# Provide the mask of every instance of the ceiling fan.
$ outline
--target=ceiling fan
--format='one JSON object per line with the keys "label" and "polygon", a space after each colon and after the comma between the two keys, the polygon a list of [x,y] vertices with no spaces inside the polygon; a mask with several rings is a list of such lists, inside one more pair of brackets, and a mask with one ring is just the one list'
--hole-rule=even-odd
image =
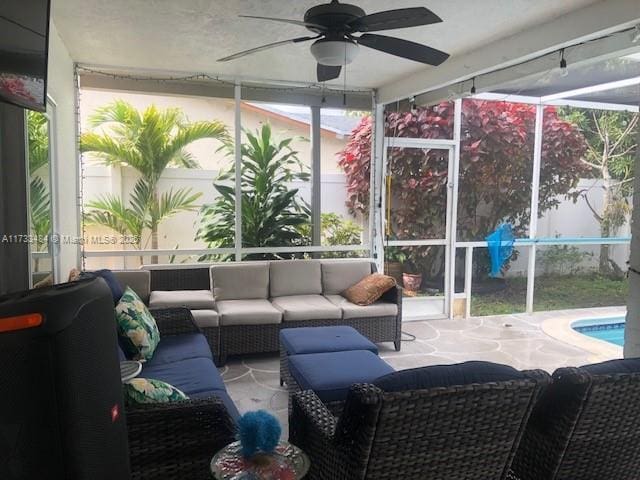
{"label": "ceiling fan", "polygon": [[370,32],[404,28],[440,23],[442,19],[425,7],[395,9],[367,15],[363,9],[354,5],[340,3],[336,0],[330,2],[313,7],[306,12],[303,21],[268,17],[244,15],[239,17],[286,23],[303,26],[315,34],[272,43],[231,55],[217,60],[224,62],[283,45],[300,43],[315,40],[310,49],[317,61],[317,77],[319,82],[329,81],[339,77],[343,66],[353,62],[358,52],[360,45],[421,63],[437,66],[444,62],[450,55],[439,50],[407,40],[365,32]]}

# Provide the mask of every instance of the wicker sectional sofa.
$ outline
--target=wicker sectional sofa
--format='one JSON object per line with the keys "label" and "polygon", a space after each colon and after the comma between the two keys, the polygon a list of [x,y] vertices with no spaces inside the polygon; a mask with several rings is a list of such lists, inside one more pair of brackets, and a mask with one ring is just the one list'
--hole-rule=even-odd
{"label": "wicker sectional sofa", "polygon": [[282,328],[341,325],[351,326],[375,343],[393,342],[397,351],[401,346],[402,294],[400,287],[395,287],[374,304],[366,307],[354,305],[339,294],[369,274],[375,272],[375,265],[367,260],[350,260],[292,260],[232,263],[190,266],[185,268],[165,265],[144,266],[141,270],[114,272],[121,283],[129,285],[153,308],[187,307],[207,338],[213,351],[218,352],[216,364],[223,365],[229,355],[274,352],[279,350],[278,334]]}

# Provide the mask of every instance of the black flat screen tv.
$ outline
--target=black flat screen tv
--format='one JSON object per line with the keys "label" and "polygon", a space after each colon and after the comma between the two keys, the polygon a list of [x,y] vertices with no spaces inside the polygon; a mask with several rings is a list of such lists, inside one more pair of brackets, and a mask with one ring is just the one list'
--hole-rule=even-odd
{"label": "black flat screen tv", "polygon": [[21,107],[43,112],[46,110],[46,96],[50,0],[0,0],[0,101],[10,103]]}

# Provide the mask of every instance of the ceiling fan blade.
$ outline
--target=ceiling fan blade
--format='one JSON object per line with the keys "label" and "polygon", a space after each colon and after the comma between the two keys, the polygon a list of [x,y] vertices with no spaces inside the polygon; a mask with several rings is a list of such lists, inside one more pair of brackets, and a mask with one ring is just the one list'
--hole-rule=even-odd
{"label": "ceiling fan blade", "polygon": [[390,54],[418,62],[436,66],[440,65],[449,58],[449,54],[427,46],[406,40],[375,34],[365,34],[356,39],[358,44]]}
{"label": "ceiling fan blade", "polygon": [[342,67],[340,66],[329,66],[318,64],[317,67],[317,74],[318,82],[324,82],[338,78],[340,75]]}
{"label": "ceiling fan blade", "polygon": [[364,16],[353,21],[350,26],[356,31],[363,32],[396,29],[427,25],[442,22],[441,18],[430,10],[423,7],[417,7],[415,8],[409,8],[392,10],[380,12]]}
{"label": "ceiling fan blade", "polygon": [[319,38],[315,36],[306,36],[272,43],[244,51],[236,53],[232,55],[216,60],[219,62],[224,62],[234,60],[241,57],[276,47],[288,44],[293,44],[313,40]]}
{"label": "ceiling fan blade", "polygon": [[321,25],[302,21],[297,20],[285,19],[270,17],[257,16],[245,15],[239,15],[239,17],[244,18],[258,19],[263,20],[272,21],[297,25],[309,28],[320,31],[326,31],[327,29],[326,27]]}

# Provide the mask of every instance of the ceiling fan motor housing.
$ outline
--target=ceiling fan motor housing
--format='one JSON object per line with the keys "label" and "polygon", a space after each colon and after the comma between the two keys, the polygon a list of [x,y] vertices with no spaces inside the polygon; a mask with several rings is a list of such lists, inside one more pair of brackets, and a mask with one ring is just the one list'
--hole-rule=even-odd
{"label": "ceiling fan motor housing", "polygon": [[[304,21],[312,24],[321,25],[331,32],[344,32],[349,31],[348,24],[353,21],[366,15],[365,11],[361,8],[354,5],[338,3],[336,0],[331,3],[318,5],[309,9],[305,14]],[[313,27],[307,27],[308,29],[317,33],[322,33],[320,30]]]}

